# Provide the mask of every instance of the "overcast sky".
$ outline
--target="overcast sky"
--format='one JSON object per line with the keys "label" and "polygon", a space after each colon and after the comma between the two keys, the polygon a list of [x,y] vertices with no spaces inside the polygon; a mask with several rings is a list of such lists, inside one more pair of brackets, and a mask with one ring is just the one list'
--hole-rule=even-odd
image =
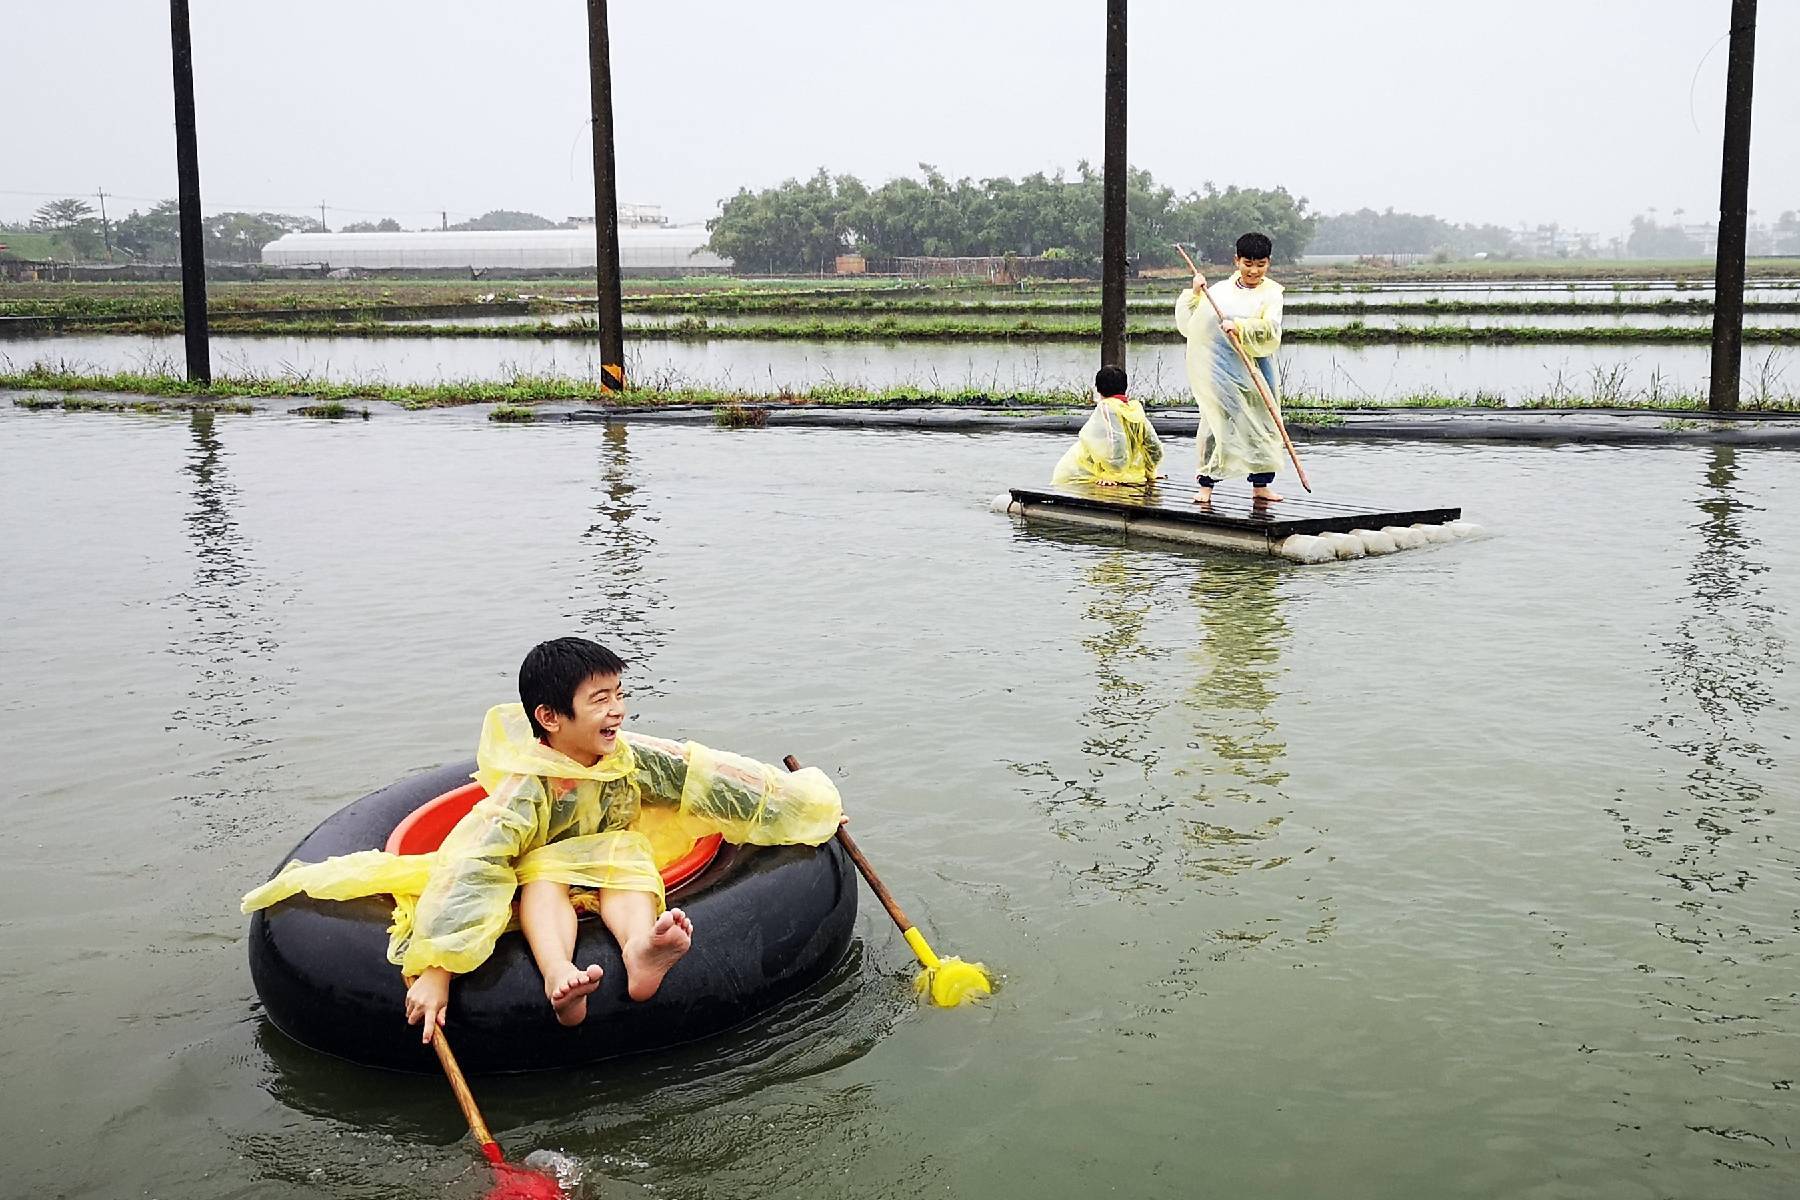
{"label": "overcast sky", "polygon": [[[1608,237],[1653,205],[1663,220],[1716,221],[1729,0],[1515,0],[1487,3],[1422,0],[1268,0],[1261,4],[1135,2],[1130,11],[1130,159],[1181,192],[1212,183],[1287,187],[1327,213],[1370,205],[1506,225],[1553,221]],[[883,5],[806,0],[735,3],[613,0],[612,39],[620,200],[659,204],[677,221],[706,220],[723,197],[825,167],[878,182],[929,161],[952,176],[1014,175],[1101,160],[1103,0],[913,0]],[[392,214],[410,228],[505,206],[559,217],[592,212],[585,9],[581,0],[311,0],[303,5],[191,0],[204,208],[329,212],[330,225]],[[106,188],[115,212],[175,194],[167,6],[158,0],[15,1],[6,5],[7,57],[0,92],[0,217],[20,218],[51,197]],[[1761,5],[1750,206],[1768,221],[1800,200],[1800,2]]]}

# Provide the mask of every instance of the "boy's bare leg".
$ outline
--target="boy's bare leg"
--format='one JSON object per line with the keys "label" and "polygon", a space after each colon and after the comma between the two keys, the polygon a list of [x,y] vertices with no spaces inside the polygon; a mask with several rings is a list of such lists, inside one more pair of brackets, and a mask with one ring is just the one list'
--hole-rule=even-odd
{"label": "boy's bare leg", "polygon": [[572,959],[577,933],[577,916],[569,899],[567,886],[553,881],[540,880],[524,884],[520,887],[519,910],[520,924],[544,980],[545,992],[559,1022],[570,1026],[580,1024],[586,1017],[586,997],[596,989],[602,978],[602,968],[592,963],[585,969],[577,968]]}
{"label": "boy's bare leg", "polygon": [[627,993],[632,1000],[644,1001],[655,995],[667,973],[691,947],[693,925],[681,909],[671,909],[657,916],[655,896],[644,892],[605,889],[600,892],[601,917],[620,945],[627,974]]}

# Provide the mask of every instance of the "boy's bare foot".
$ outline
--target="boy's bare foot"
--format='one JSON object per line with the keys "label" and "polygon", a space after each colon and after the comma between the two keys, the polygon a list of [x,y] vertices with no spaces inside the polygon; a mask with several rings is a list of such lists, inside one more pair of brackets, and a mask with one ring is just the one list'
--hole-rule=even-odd
{"label": "boy's bare foot", "polygon": [[1253,488],[1253,501],[1262,502],[1272,502],[1283,501],[1285,497],[1266,487]]}
{"label": "boy's bare foot", "polygon": [[584,970],[575,967],[572,962],[564,968],[545,978],[545,993],[553,1007],[558,1022],[568,1027],[583,1023],[587,1014],[586,997],[598,987],[603,975],[602,967],[592,964]]}
{"label": "boy's bare foot", "polygon": [[644,1001],[655,995],[668,971],[687,953],[691,946],[693,927],[692,923],[681,909],[669,909],[659,917],[648,934],[633,940],[623,947],[622,954],[628,975],[628,995],[632,1000]]}
{"label": "boy's bare foot", "polygon": [[1193,503],[1206,507],[1210,507],[1212,500],[1212,488],[1201,488],[1194,498]]}

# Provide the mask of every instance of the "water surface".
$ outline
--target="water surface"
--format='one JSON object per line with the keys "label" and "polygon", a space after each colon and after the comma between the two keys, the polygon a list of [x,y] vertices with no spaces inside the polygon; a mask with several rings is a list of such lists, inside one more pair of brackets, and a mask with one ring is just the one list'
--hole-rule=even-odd
{"label": "water surface", "polygon": [[487,1187],[443,1084],[321,1060],[265,1027],[249,982],[237,898],[320,818],[367,789],[469,752],[485,705],[505,698],[521,653],[541,636],[586,632],[633,656],[638,727],[772,757],[791,752],[835,774],[869,853],[940,950],[988,960],[1006,979],[990,1006],[951,1014],[911,1007],[907,951],[865,899],[857,952],[819,992],[745,1030],[668,1058],[477,1085],[505,1144],[572,1152],[614,1182],[606,1194],[687,1197],[1492,1196],[1791,1197],[1800,1056],[1800,757],[1793,740],[1800,570],[1791,454],[1727,449],[1609,450],[1320,445],[1307,462],[1320,490],[1462,505],[1496,537],[1377,560],[1310,569],[1017,527],[984,505],[1004,485],[1043,479],[1063,445],[1058,438],[685,428],[495,427],[460,412],[324,424],[272,415],[179,418],[24,412],[0,409],[0,711],[10,738],[7,868],[0,876],[7,1194],[83,1197],[471,1197]]}

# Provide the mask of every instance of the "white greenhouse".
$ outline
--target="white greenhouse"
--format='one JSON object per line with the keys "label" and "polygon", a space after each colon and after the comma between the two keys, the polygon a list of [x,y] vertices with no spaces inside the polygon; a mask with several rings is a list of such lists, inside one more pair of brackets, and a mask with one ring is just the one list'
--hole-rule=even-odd
{"label": "white greenhouse", "polygon": [[[261,255],[264,265],[375,269],[593,269],[596,264],[596,234],[589,228],[522,231],[450,231],[322,233],[289,233],[263,246]],[[620,227],[620,266],[623,272],[679,274],[730,269],[731,261],[704,249],[709,236],[705,227]]]}

